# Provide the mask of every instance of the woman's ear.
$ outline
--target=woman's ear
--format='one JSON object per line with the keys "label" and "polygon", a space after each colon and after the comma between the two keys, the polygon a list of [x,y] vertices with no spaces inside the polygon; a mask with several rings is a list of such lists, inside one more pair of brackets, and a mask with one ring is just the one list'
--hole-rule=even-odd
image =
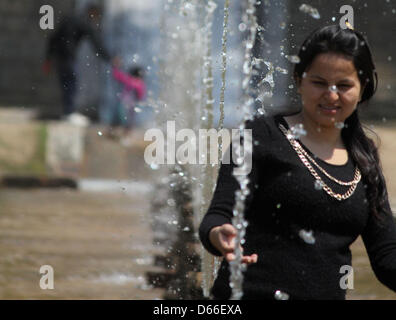
{"label": "woman's ear", "polygon": [[359,96],[359,102],[357,103],[360,103],[362,99],[362,97],[366,87],[366,85],[365,85],[361,88]]}

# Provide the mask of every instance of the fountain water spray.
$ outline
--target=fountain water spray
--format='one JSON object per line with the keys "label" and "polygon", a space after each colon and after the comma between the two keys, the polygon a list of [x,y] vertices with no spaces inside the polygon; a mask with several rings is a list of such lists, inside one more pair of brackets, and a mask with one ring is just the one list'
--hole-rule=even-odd
{"label": "fountain water spray", "polygon": [[[209,129],[213,127],[213,106],[214,102],[213,95],[213,76],[211,50],[213,15],[217,6],[215,2],[208,0],[205,6],[205,12],[204,27],[202,28],[205,45],[204,64],[205,77],[203,81],[205,88],[205,96],[206,98],[205,105],[201,119],[201,123],[205,124],[206,129]],[[208,164],[201,165],[201,175],[200,173],[201,187],[200,220],[201,221],[209,205],[215,184],[215,178],[218,166],[212,166]],[[209,289],[216,275],[217,266],[216,268],[217,261],[202,247],[202,264],[201,262],[203,275],[202,283],[203,293],[205,296],[209,296]],[[208,160],[209,151],[208,147],[206,155],[200,155],[200,157],[205,156]]]}
{"label": "fountain water spray", "polygon": [[[212,30],[214,14],[217,6],[215,1],[181,0],[179,1],[165,1],[161,25],[163,49],[161,55],[158,59],[160,70],[159,76],[161,87],[159,99],[156,104],[157,127],[163,128],[167,120],[175,120],[176,128],[181,126],[194,129],[213,129],[213,112],[214,102],[213,87],[214,81],[212,61]],[[191,178],[191,187],[195,196],[193,200],[195,225],[196,229],[206,212],[213,194],[219,165],[207,163],[199,166],[185,166],[179,169]],[[256,34],[255,1],[249,0],[243,19],[249,33],[245,53],[243,97],[242,109],[244,113],[243,122],[239,128],[243,134],[244,121],[248,120],[253,99],[248,94],[249,84],[252,73],[251,56]],[[224,6],[224,15],[222,45],[222,67],[221,71],[222,85],[220,92],[220,110],[219,129],[223,128],[224,114],[224,97],[226,85],[227,41],[229,6],[230,0],[226,0]],[[237,229],[239,242],[243,242],[244,232],[247,223],[243,220],[244,201],[249,192],[247,188],[248,180],[247,175],[236,176],[242,189],[236,194],[235,218],[233,222]],[[204,249],[201,256],[202,286],[204,295],[209,297],[209,290],[217,273],[220,260],[215,258]],[[234,294],[234,298],[241,298],[243,276],[241,272],[243,267],[240,262],[234,268],[233,277],[231,283],[240,294]],[[242,152],[239,141],[232,150],[241,158]],[[245,145],[252,145],[250,136],[245,136]],[[168,174],[168,169],[161,166],[164,170],[156,169],[158,173]],[[209,147],[205,153],[198,156],[209,159]],[[252,150],[245,147],[243,151],[245,157]],[[200,110],[197,114],[191,110]],[[242,165],[235,169],[243,169]],[[222,155],[221,149],[218,155]]]}
{"label": "fountain water spray", "polygon": [[[242,251],[240,245],[244,244],[244,239],[246,228],[248,224],[244,217],[245,201],[250,192],[248,188],[249,178],[245,175],[236,173],[235,168],[233,173],[241,188],[235,192],[235,204],[233,212],[234,217],[232,221],[234,226],[237,230],[237,234],[235,240],[235,259],[230,262],[230,286],[232,289],[232,294],[231,299],[236,300],[240,299],[243,295],[243,272],[247,266],[242,264]],[[251,107],[255,100],[249,94],[249,85],[252,77],[253,67],[252,51],[256,38],[257,29],[258,25],[255,13],[257,0],[246,0],[246,10],[243,15],[242,20],[246,26],[248,31],[248,38],[245,45],[245,51],[243,69],[244,78],[242,84],[242,88],[244,92],[242,108],[244,115],[240,128],[241,132],[244,129],[245,121],[252,119]],[[245,158],[247,154],[252,152],[252,141],[245,141],[243,150]],[[241,156],[240,143],[233,143],[236,147],[236,151],[239,157]],[[245,136],[244,139],[250,139]]]}
{"label": "fountain water spray", "polygon": [[[197,131],[203,122],[208,123],[202,120],[203,114],[207,120],[212,106],[210,102],[213,98],[208,98],[204,107],[203,92],[210,93],[213,81],[206,81],[205,92],[202,79],[212,78],[206,74],[203,76],[202,60],[206,53],[206,48],[202,33],[204,6],[200,0],[169,1],[165,0],[161,20],[161,54],[158,58],[159,70],[158,74],[160,89],[158,99],[155,103],[156,127],[166,133],[167,123],[172,120],[176,131],[182,128],[190,128]],[[169,259],[175,261],[172,267],[179,271],[167,285],[168,296],[175,298],[197,298],[197,287],[193,290],[196,280],[190,276],[189,272],[197,272],[193,268],[187,250],[197,237],[192,231],[193,226],[184,224],[192,217],[186,216],[190,210],[185,208],[194,207],[194,219],[198,220],[199,211],[202,203],[195,203],[188,200],[188,194],[192,193],[198,196],[191,200],[196,202],[201,200],[203,191],[206,184],[202,177],[199,166],[182,165],[178,161],[171,167],[162,165],[153,167],[156,171],[156,179],[160,179],[163,186],[167,189],[168,195],[168,208],[173,211],[175,225],[178,229],[176,241],[172,241],[172,245],[168,247]],[[172,151],[177,150],[175,136],[165,140],[166,155],[175,157]],[[181,247],[181,240],[191,233],[191,243],[184,242],[185,249]],[[212,61],[206,60],[206,70],[210,70]],[[174,190],[184,190],[185,194],[180,194]],[[200,115],[199,110],[205,110]],[[174,250],[180,250],[176,255]],[[173,199],[171,208],[169,203]]]}
{"label": "fountain water spray", "polygon": [[228,28],[229,8],[229,4],[230,6],[229,0],[225,0],[224,9],[223,35],[222,38],[222,85],[220,95],[220,116],[218,128],[219,130],[222,129],[224,120],[224,101],[226,83],[226,79],[227,57],[227,40]]}

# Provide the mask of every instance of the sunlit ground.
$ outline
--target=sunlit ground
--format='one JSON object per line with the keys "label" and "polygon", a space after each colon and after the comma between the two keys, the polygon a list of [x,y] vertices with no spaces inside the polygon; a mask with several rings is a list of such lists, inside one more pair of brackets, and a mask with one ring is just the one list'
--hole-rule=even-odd
{"label": "sunlit ground", "polygon": [[[37,190],[33,191],[1,190],[0,195],[0,299],[154,299],[161,298],[161,291],[146,286],[145,272],[151,264],[154,252],[149,224],[147,217],[148,213],[147,201],[141,201],[138,193],[135,197],[121,193],[103,194],[63,190]],[[51,265],[54,270],[54,289],[42,290],[39,285],[40,279],[39,268],[43,265]]]}

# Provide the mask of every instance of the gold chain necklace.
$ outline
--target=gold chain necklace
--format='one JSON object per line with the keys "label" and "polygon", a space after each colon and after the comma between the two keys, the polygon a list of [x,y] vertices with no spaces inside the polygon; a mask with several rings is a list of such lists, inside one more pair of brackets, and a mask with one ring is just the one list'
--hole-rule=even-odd
{"label": "gold chain necklace", "polygon": [[[281,124],[279,124],[279,127],[286,137],[291,145],[298,155],[300,159],[314,177],[321,185],[324,190],[331,196],[339,201],[344,200],[350,197],[354,192],[358,184],[361,179],[361,175],[360,170],[356,167],[353,181],[348,182],[344,182],[337,179],[333,177],[329,174],[312,159],[308,154],[296,140],[290,137],[291,133]],[[330,179],[340,185],[346,185],[351,186],[346,193],[342,194],[335,193],[329,186],[328,187],[309,162],[307,158],[322,172]]]}

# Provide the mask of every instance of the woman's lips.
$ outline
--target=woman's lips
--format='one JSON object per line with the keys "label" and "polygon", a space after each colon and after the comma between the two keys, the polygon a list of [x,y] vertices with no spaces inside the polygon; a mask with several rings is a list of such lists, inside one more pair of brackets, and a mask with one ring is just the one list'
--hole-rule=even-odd
{"label": "woman's lips", "polygon": [[337,112],[340,108],[341,107],[333,106],[329,106],[319,105],[319,107],[322,113],[333,115],[337,113]]}

